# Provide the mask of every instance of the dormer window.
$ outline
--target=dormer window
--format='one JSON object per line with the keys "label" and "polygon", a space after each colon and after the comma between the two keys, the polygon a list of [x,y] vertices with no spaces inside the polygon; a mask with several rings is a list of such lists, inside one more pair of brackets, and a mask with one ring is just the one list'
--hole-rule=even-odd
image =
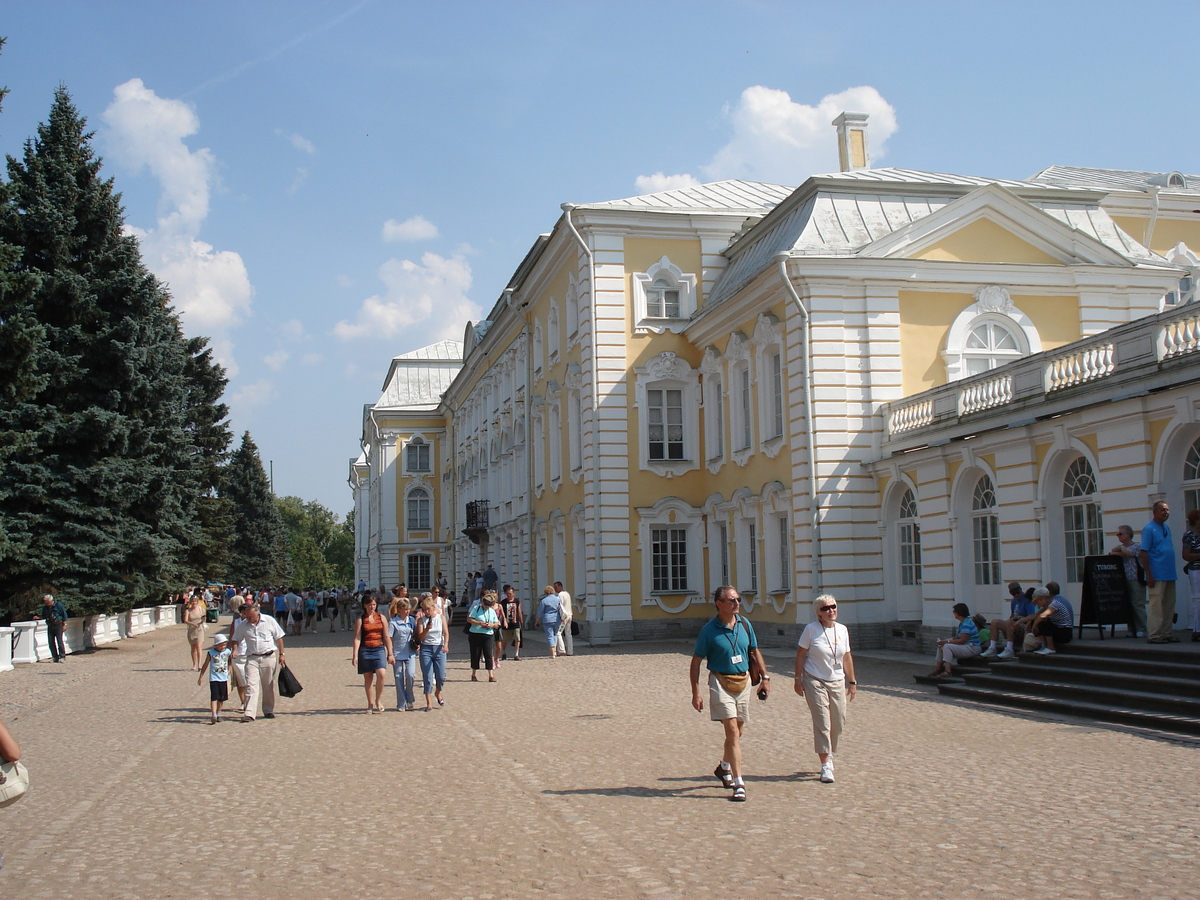
{"label": "dormer window", "polygon": [[682,331],[696,307],[696,275],[685,273],[665,256],[643,273],[633,273],[631,278],[634,324],[635,331],[657,333]]}

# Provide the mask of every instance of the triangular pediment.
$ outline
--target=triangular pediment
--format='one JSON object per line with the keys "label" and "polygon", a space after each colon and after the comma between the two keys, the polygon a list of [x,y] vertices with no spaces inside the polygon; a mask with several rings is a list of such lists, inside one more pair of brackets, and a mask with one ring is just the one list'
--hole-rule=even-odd
{"label": "triangular pediment", "polygon": [[1080,265],[1133,266],[1133,261],[1092,237],[1067,225],[998,185],[987,185],[860,249],[858,257],[1044,265]]}

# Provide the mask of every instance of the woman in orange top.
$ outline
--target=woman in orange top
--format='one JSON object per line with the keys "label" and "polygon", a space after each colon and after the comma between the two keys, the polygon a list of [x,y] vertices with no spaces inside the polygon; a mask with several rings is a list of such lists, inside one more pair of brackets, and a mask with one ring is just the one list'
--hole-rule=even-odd
{"label": "woman in orange top", "polygon": [[394,664],[393,646],[386,621],[376,610],[376,598],[368,592],[362,599],[362,616],[356,621],[353,641],[352,662],[364,679],[364,688],[367,700],[367,713],[382,713],[381,699],[386,675],[386,666]]}

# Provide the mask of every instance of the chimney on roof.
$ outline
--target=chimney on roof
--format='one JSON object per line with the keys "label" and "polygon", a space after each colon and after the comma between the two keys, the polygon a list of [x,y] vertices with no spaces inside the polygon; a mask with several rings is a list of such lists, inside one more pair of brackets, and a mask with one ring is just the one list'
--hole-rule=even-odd
{"label": "chimney on roof", "polygon": [[868,114],[856,112],[843,112],[831,123],[837,128],[838,150],[840,171],[845,172],[870,168],[867,140],[867,124]]}

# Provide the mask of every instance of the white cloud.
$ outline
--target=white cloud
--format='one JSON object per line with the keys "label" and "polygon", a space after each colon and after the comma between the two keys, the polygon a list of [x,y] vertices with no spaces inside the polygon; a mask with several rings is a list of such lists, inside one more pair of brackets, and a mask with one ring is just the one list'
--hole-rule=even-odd
{"label": "white cloud", "polygon": [[725,112],[734,127],[732,139],[717,152],[711,163],[700,168],[709,180],[737,178],[799,185],[808,175],[838,170],[836,131],[831,123],[843,110],[869,113],[868,134],[869,151],[873,165],[885,156],[887,139],[898,129],[894,109],[873,86],[859,86],[825,96],[815,107],[795,102],[787,92],[758,85],[747,88],[734,106]]}
{"label": "white cloud", "polygon": [[273,383],[264,379],[244,386],[235,391],[230,398],[230,405],[244,415],[252,410],[266,405],[278,397],[278,391]]}
{"label": "white cloud", "polygon": [[635,183],[639,194],[645,194],[694,187],[701,183],[690,174],[683,174],[667,175],[660,171],[652,175],[646,176],[638,176]]}
{"label": "white cloud", "polygon": [[427,251],[419,264],[410,260],[390,259],[381,266],[379,275],[385,286],[385,292],[364,299],[354,322],[344,320],[335,324],[334,333],[345,340],[367,337],[392,338],[404,331],[406,342],[415,346],[450,338],[459,338],[466,320],[479,321],[483,310],[466,296],[473,280],[470,265],[461,255],[445,258]]}
{"label": "white cloud", "polygon": [[278,135],[285,138],[295,148],[310,155],[315,154],[316,150],[315,144],[307,138],[295,133],[289,133],[277,128],[274,132]]}
{"label": "white cloud", "polygon": [[291,356],[290,352],[284,348],[280,348],[262,357],[262,362],[269,368],[274,371],[280,371],[288,361]]}
{"label": "white cloud", "polygon": [[[182,101],[159,97],[136,77],[114,88],[114,100],[103,113],[109,157],[137,172],[146,167],[161,185],[159,216],[153,229],[127,228],[139,238],[145,265],[169,286],[177,310],[189,332],[213,335],[217,344],[225,331],[239,323],[250,308],[253,291],[242,257],[234,251],[219,251],[197,238],[208,213],[210,192],[215,179],[215,159],[209,149],[190,150],[184,139],[198,133],[200,123],[193,108]],[[232,346],[225,340],[228,357],[223,363],[232,366]]]}
{"label": "white cloud", "polygon": [[382,238],[383,242],[417,241],[434,239],[439,236],[438,228],[431,222],[420,215],[416,215],[402,222],[397,222],[393,219],[386,220],[382,229]]}

